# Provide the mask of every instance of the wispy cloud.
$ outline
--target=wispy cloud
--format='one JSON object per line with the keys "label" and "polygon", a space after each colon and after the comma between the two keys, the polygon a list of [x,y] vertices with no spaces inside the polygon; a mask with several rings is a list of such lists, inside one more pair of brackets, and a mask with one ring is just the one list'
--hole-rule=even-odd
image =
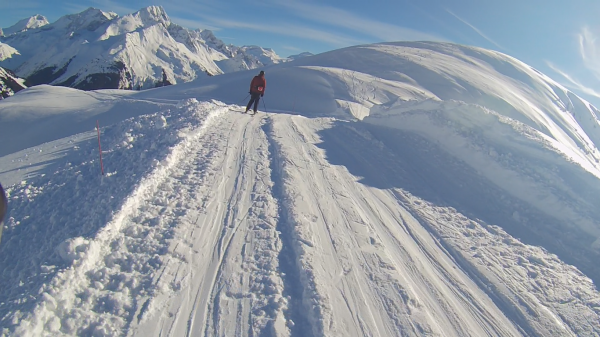
{"label": "wispy cloud", "polygon": [[171,16],[169,16],[172,22],[173,22],[184,27],[192,29],[208,29],[214,31],[218,31],[222,28],[220,28],[207,22],[203,20],[199,20],[189,19]]}
{"label": "wispy cloud", "polygon": [[313,28],[307,26],[285,23],[267,23],[263,22],[257,23],[253,23],[239,20],[223,19],[199,15],[201,19],[205,20],[212,25],[223,28],[229,28],[244,29],[269,33],[286,36],[302,38],[306,40],[318,41],[327,43],[338,46],[345,46],[366,43],[356,38],[346,36],[342,34],[331,33],[326,31]]}
{"label": "wispy cloud", "polygon": [[20,1],[6,1],[6,2],[2,4],[4,8],[8,10],[23,9],[28,9],[40,7],[42,3],[40,1],[34,0],[24,0]]}
{"label": "wispy cloud", "polygon": [[18,1],[0,0],[0,8],[2,8],[0,11],[0,27],[7,28],[15,24],[20,20],[24,19],[37,14],[46,15],[46,13],[39,11],[43,4],[38,1],[26,0]]}
{"label": "wispy cloud", "polygon": [[[582,64],[587,74],[592,76],[586,76],[586,82],[591,80],[600,81],[600,40],[589,27],[585,26],[577,36],[578,47],[580,56],[582,60]],[[554,64],[546,60],[546,64],[554,71],[567,80],[566,86],[572,89],[578,90],[589,95],[600,98],[600,91],[597,90],[588,85],[585,85],[581,80],[561,69]]]}
{"label": "wispy cloud", "polygon": [[293,52],[301,52],[305,51],[301,49],[296,47],[287,45],[284,45],[280,47],[285,50],[287,50]]}
{"label": "wispy cloud", "polygon": [[123,6],[120,2],[109,0],[93,0],[90,5],[83,5],[79,3],[65,3],[63,7],[70,13],[77,13],[81,12],[90,7],[94,7],[106,12],[114,12],[121,15],[129,14],[135,12],[140,9],[127,6]]}
{"label": "wispy cloud", "polygon": [[361,35],[365,35],[377,38],[381,41],[418,40],[423,40],[446,41],[442,37],[395,25],[363,17],[347,11],[335,7],[311,4],[305,2],[289,1],[277,2],[278,5],[288,9],[290,13],[311,21],[352,31]]}
{"label": "wispy cloud", "polygon": [[583,61],[585,67],[592,72],[596,79],[600,80],[600,45],[599,38],[594,34],[590,28],[586,26],[587,27],[583,27],[581,33],[578,35],[580,55]]}
{"label": "wispy cloud", "polygon": [[571,75],[566,72],[562,70],[552,63],[546,60],[546,64],[554,71],[559,74],[566,79],[569,83],[564,83],[562,84],[571,89],[577,90],[589,95],[600,98],[600,92],[583,84],[578,80]]}
{"label": "wispy cloud", "polygon": [[478,34],[489,42],[493,44],[500,49],[507,51],[505,50],[508,50],[502,46],[489,37],[485,34],[479,29],[465,20],[460,17],[448,9],[446,9],[447,12],[463,23],[468,26],[472,29]]}
{"label": "wispy cloud", "polygon": [[197,13],[201,13],[205,15],[218,16],[222,16],[227,14],[227,8],[222,3],[210,1],[208,4],[206,0],[173,0],[167,1],[161,0],[163,8],[170,14],[173,13],[180,17],[185,16],[187,17],[192,16],[196,16]]}

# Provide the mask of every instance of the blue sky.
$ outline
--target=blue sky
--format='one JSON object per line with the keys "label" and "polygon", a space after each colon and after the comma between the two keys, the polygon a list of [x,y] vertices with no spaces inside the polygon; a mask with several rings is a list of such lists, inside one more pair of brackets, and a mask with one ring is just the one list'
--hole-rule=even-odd
{"label": "blue sky", "polygon": [[51,23],[63,15],[79,12],[89,7],[94,7],[124,15],[150,5],[162,5],[173,21],[186,27],[212,29],[217,37],[228,43],[239,45],[253,44],[273,48],[281,57],[306,51],[318,53],[353,45],[375,42],[409,40],[429,40],[446,41],[498,50],[528,63],[594,103],[600,107],[600,4],[599,0],[504,0],[500,1],[462,0],[344,0],[315,1],[289,0],[168,0],[141,1],[131,0],[126,3],[110,0],[88,0],[70,1],[48,0],[0,0],[0,27],[9,27],[21,19],[37,14],[45,15]]}

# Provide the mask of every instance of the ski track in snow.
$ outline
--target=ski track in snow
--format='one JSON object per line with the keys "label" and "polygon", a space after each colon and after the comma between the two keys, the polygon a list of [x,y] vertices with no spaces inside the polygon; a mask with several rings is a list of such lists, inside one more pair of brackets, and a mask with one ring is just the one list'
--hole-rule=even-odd
{"label": "ski track in snow", "polygon": [[[286,299],[282,297],[282,281],[278,273],[277,255],[281,245],[276,232],[277,202],[272,196],[268,152],[260,126],[262,120],[258,117],[241,116],[236,113],[215,126],[197,143],[199,155],[192,160],[186,160],[181,167],[184,179],[183,185],[187,186],[190,212],[183,217],[182,225],[177,229],[171,248],[177,259],[171,258],[160,273],[160,284],[175,286],[176,292],[166,292],[150,303],[148,313],[130,330],[130,334],[144,336],[155,334],[174,336],[192,336],[285,335],[287,331],[282,311],[286,308]],[[202,169],[199,161],[213,162]]]}
{"label": "ski track in snow", "polygon": [[[302,116],[274,123],[275,138],[291,140],[279,146],[285,160],[283,166],[289,211],[295,227],[297,253],[304,272],[305,303],[314,301],[320,304],[310,312],[314,335],[351,336],[380,335],[480,335],[488,333],[499,335],[517,334],[501,312],[489,312],[486,307],[490,306],[481,293],[471,294],[470,288],[460,285],[469,281],[465,275],[446,268],[435,259],[447,259],[429,236],[389,192],[373,191],[356,183],[356,178],[342,168],[328,165],[322,151],[313,145],[320,142],[315,131],[323,128],[304,122]],[[478,297],[483,297],[482,303],[474,303]]]}
{"label": "ski track in snow", "polygon": [[[75,237],[59,245],[57,253],[73,263],[58,271],[48,267],[52,278],[36,280],[27,291],[32,294],[41,286],[32,306],[21,305],[20,310],[5,312],[3,335],[28,336],[80,335],[85,336],[442,336],[598,335],[600,297],[589,279],[545,250],[521,243],[499,228],[467,217],[451,207],[436,206],[389,182],[384,189],[357,176],[355,172],[364,172],[368,179],[388,179],[390,172],[403,175],[395,154],[366,127],[329,118],[308,118],[283,114],[242,115],[237,108],[214,102],[199,103],[191,100],[179,104],[177,112],[196,117],[183,120],[177,130],[179,138],[162,160],[158,154],[153,166],[127,194],[119,211],[109,216],[95,234]],[[35,201],[35,185],[11,188],[12,197],[25,195]],[[423,189],[436,188],[424,180],[410,183]],[[19,225],[13,217],[8,229],[18,231]],[[341,159],[355,163],[355,167],[340,165]],[[113,172],[104,184],[119,173]],[[119,150],[111,153],[117,159]]]}

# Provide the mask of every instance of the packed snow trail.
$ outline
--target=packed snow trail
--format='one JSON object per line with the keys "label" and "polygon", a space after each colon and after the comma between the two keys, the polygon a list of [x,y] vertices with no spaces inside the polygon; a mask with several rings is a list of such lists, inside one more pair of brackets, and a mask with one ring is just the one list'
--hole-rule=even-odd
{"label": "packed snow trail", "polygon": [[[180,175],[187,199],[194,200],[189,202],[189,210],[176,232],[171,248],[174,258],[168,259],[156,282],[177,291],[163,293],[149,305],[148,312],[143,314],[141,320],[133,325],[128,334],[139,336],[228,336],[287,335],[283,311],[286,307],[286,301],[282,296],[283,283],[277,272],[278,268],[277,257],[281,244],[276,232],[277,204],[271,193],[270,169],[266,139],[261,127],[262,119],[233,112],[208,131],[197,144],[198,153],[184,162]],[[205,165],[202,161],[212,162]]]}

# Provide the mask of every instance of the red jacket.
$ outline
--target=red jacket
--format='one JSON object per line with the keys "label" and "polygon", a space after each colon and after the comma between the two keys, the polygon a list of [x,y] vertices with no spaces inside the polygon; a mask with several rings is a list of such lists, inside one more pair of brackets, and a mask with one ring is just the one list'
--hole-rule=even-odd
{"label": "red jacket", "polygon": [[266,89],[266,80],[263,74],[263,76],[258,75],[253,78],[250,88],[250,93],[253,94],[264,94],[264,93]]}

